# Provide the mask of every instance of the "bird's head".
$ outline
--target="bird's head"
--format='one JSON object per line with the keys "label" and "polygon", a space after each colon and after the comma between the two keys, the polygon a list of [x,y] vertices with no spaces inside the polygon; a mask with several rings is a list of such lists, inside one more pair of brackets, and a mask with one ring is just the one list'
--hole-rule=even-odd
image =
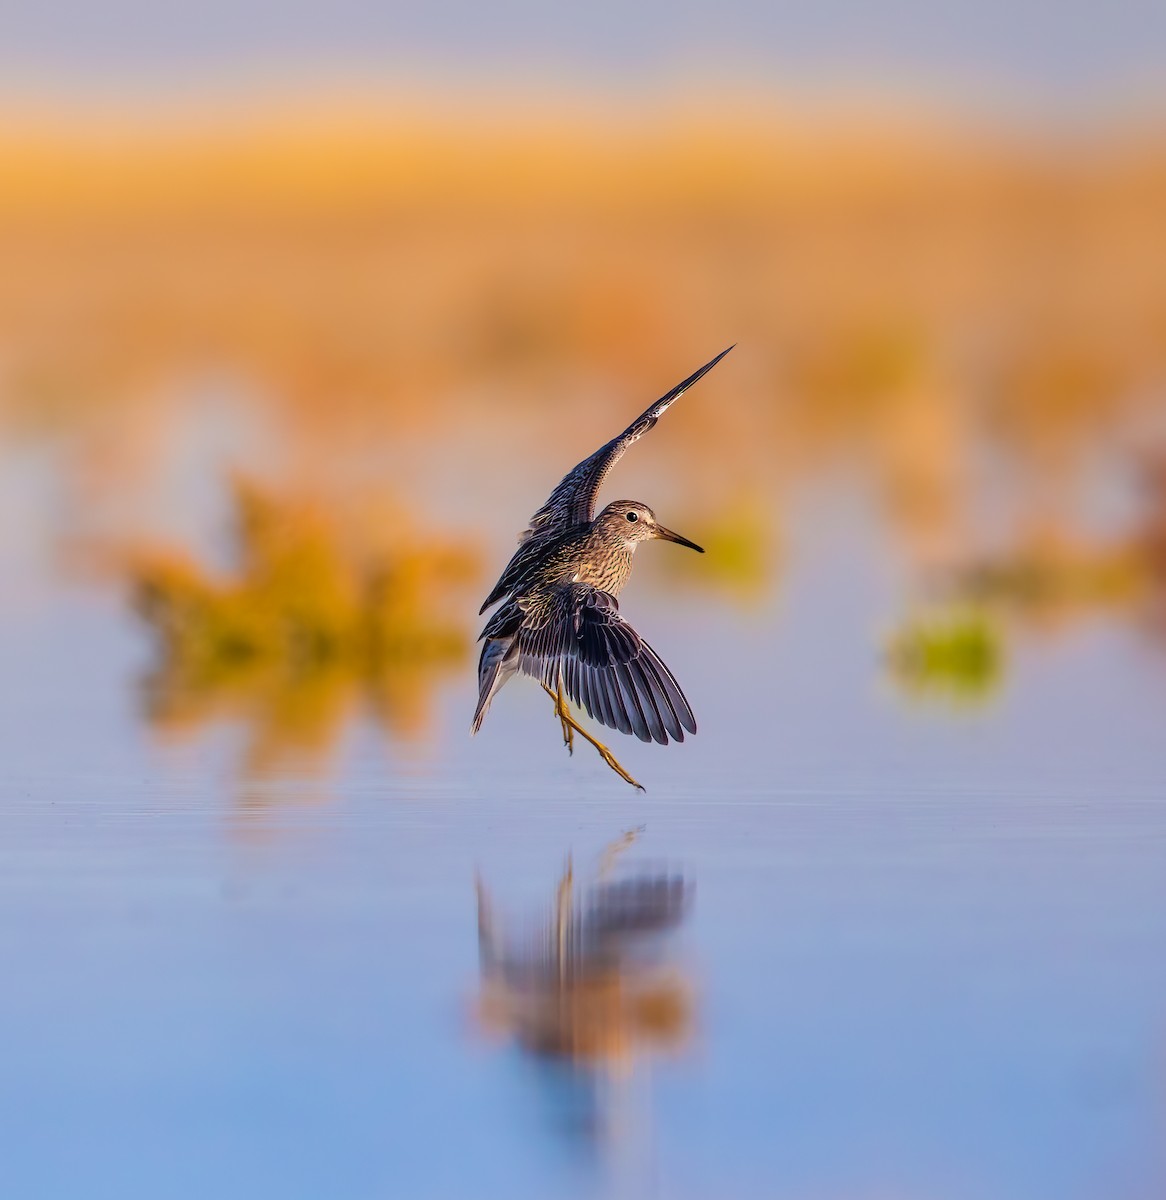
{"label": "bird's head", "polygon": [[655,539],[669,540],[704,554],[702,547],[659,523],[653,511],[647,506],[637,501],[621,500],[608,504],[600,514],[596,522],[605,532],[625,542],[632,549],[640,542]]}

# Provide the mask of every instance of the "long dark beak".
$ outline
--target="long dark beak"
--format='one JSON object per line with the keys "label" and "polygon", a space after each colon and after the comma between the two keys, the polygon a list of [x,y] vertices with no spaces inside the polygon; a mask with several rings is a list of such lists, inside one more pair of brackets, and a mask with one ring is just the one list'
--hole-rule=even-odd
{"label": "long dark beak", "polygon": [[658,538],[671,541],[683,546],[690,548],[700,553],[705,553],[704,549],[694,542],[673,531],[666,528],[661,525],[656,524],[654,528],[655,536]]}

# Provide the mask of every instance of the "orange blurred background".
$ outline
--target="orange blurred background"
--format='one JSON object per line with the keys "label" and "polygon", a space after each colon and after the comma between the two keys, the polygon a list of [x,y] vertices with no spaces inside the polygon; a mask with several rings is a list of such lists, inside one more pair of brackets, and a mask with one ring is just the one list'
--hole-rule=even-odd
{"label": "orange blurred background", "polygon": [[[1092,8],[1034,0],[586,4],[219,0],[175,7],[137,0],[0,0],[0,637],[5,670],[0,1027],[11,1031],[0,1108],[13,1194],[250,1195],[1161,1197],[1165,809],[1161,737],[1166,621],[1166,5],[1124,0]],[[471,742],[479,605],[526,522],[562,476],[680,380],[732,343],[737,347],[620,462],[602,497],[637,496],[708,553],[645,549],[622,610],[676,671],[699,716],[700,736],[669,748],[608,739],[649,793],[631,792],[587,747],[568,758],[550,704],[530,680],[515,681]],[[458,1045],[458,996],[477,1030],[511,1049],[491,1057]]]}
{"label": "orange blurred background", "polygon": [[[1070,92],[1050,106],[964,104],[916,79],[896,93],[854,80],[813,95],[774,83],[666,76],[639,87],[581,71],[568,83],[405,76],[374,87],[356,70],[256,87],[174,84],[31,86],[0,105],[0,436],[12,461],[47,455],[50,494],[12,495],[12,566],[125,581],[160,636],[163,675],[180,659],[186,683],[227,645],[277,671],[273,695],[285,691],[287,647],[251,637],[287,604],[279,579],[320,578],[320,551],[336,573],[307,622],[360,665],[368,658],[368,580],[395,554],[421,573],[400,612],[464,611],[455,642],[469,646],[472,586],[560,475],[680,377],[733,341],[715,401],[695,402],[654,434],[652,501],[675,525],[719,550],[700,579],[749,603],[771,592],[783,557],[783,512],[793,490],[844,478],[869,492],[901,568],[972,598],[1000,597],[1047,625],[1091,605],[1158,612],[1166,533],[1166,128],[1149,105],[1089,105]],[[295,531],[307,504],[325,522],[275,554],[231,542],[248,488]],[[443,574],[408,549],[441,547],[464,567]],[[398,730],[423,730],[425,706],[396,704]],[[698,582],[684,563],[657,568],[667,586]],[[148,710],[167,727],[190,707],[155,702]]]}

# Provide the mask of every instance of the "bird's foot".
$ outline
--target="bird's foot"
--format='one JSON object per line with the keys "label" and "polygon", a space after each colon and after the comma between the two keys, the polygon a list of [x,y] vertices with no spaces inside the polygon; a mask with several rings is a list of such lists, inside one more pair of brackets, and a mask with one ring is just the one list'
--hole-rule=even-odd
{"label": "bird's foot", "polygon": [[557,693],[544,684],[543,688],[555,702],[555,713],[564,729],[564,742],[573,754],[573,732],[576,732],[594,747],[609,767],[630,785],[642,791],[647,790],[625,770],[607,747],[587,732],[570,714],[561,690]]}
{"label": "bird's foot", "polygon": [[555,703],[555,716],[559,719],[564,743],[569,753],[573,757],[573,745],[574,731],[572,727],[572,723],[565,699],[561,692],[557,693],[551,690],[547,685],[543,684],[543,688]]}
{"label": "bird's foot", "polygon": [[574,732],[571,719],[566,706],[566,702],[561,693],[557,694],[544,684],[543,688],[555,703],[555,716],[559,719],[564,742],[569,754],[573,755],[573,742]]}
{"label": "bird's foot", "polygon": [[579,729],[578,731],[596,748],[607,765],[626,782],[640,791],[646,791],[643,785],[633,778],[622,766],[607,747]]}

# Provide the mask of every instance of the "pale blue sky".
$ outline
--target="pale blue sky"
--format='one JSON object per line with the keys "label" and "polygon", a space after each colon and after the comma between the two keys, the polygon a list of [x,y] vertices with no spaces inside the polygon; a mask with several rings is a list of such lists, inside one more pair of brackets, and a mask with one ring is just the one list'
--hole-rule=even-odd
{"label": "pale blue sky", "polygon": [[718,4],[652,0],[632,6],[613,0],[566,6],[531,0],[503,0],[486,5],[457,0],[403,6],[366,0],[248,0],[202,0],[200,4],[164,5],[152,0],[0,0],[0,67],[8,79],[50,86],[180,81],[202,85],[286,72],[376,79],[401,72],[486,79],[524,75],[576,78],[585,83],[669,81],[693,73],[779,83],[877,82],[917,89],[952,88],[991,98],[997,94],[1061,100],[1143,96],[1166,81],[1166,5],[1159,0],[1114,0],[1106,5],[1054,0],[818,0],[814,2],[727,0]]}

